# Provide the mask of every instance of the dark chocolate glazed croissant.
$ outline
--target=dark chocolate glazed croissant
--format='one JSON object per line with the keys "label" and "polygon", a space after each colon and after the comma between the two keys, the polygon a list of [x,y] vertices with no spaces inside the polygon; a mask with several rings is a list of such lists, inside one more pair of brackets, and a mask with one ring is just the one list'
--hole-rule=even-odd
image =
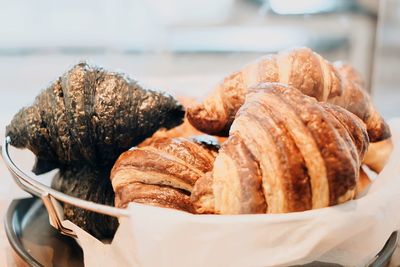
{"label": "dark chocolate glazed croissant", "polygon": [[[54,178],[52,182],[52,188],[62,192],[71,196],[105,205],[114,206],[114,192],[109,177],[111,167],[106,167],[100,168],[84,165],[80,166],[75,166],[61,167],[59,172]],[[118,225],[118,221],[116,218],[85,210],[68,204],[64,204],[63,208],[65,219],[69,220],[97,238],[102,239],[109,239],[113,237]]]}
{"label": "dark chocolate glazed croissant", "polygon": [[45,172],[64,164],[70,165],[83,162],[96,166],[104,166],[112,164],[122,152],[139,143],[151,135],[160,128],[171,128],[182,123],[184,115],[183,107],[170,96],[154,91],[143,89],[137,82],[122,74],[108,71],[85,63],[81,63],[76,65],[55,81],[36,98],[33,104],[20,110],[6,128],[6,135],[11,136],[12,146],[30,149],[38,158],[34,172],[38,174]]}
{"label": "dark chocolate glazed croissant", "polygon": [[114,166],[111,173],[111,179],[115,194],[115,207],[126,207],[129,202],[136,202],[158,206],[178,209],[190,212],[194,212],[192,204],[190,200],[190,194],[196,181],[206,173],[212,170],[213,163],[217,154],[218,146],[213,143],[183,138],[160,138],[154,140],[146,146],[142,147],[136,147],[124,153],[119,157]]}

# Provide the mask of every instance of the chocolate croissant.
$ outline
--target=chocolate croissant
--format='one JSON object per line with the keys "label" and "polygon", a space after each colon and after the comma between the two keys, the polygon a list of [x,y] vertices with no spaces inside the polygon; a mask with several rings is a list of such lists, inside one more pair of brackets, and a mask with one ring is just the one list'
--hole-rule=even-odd
{"label": "chocolate croissant", "polygon": [[122,152],[139,143],[151,135],[160,128],[171,128],[182,123],[184,115],[183,107],[170,96],[157,92],[144,89],[135,81],[120,73],[110,72],[98,67],[92,66],[81,62],[68,71],[54,82],[36,98],[32,105],[24,108],[17,113],[6,130],[6,135],[10,136],[13,146],[21,148],[28,148],[36,155],[38,159],[34,172],[38,174],[48,171],[61,165],[72,165],[83,162],[96,166],[104,166],[112,164]]}
{"label": "chocolate croissant", "polygon": [[307,48],[298,48],[263,57],[243,67],[241,70],[226,77],[202,103],[193,105],[187,109],[187,116],[190,122],[198,129],[209,134],[226,136],[238,110],[243,103],[249,88],[263,82],[279,82],[296,88],[305,94],[323,102],[334,103],[347,109],[361,118],[366,124],[370,139],[372,142],[383,140],[390,137],[390,131],[388,126],[376,110],[367,94],[363,91],[359,76],[355,71],[347,66],[337,65],[336,67],[316,53]]}
{"label": "chocolate croissant", "polygon": [[197,182],[204,185],[211,184],[212,190],[196,185],[191,197],[198,212],[211,211],[220,214],[267,213],[280,213],[309,210],[338,204],[354,198],[362,160],[366,152],[369,141],[364,123],[353,114],[338,106],[319,102],[314,98],[306,96],[296,89],[282,84],[265,83],[250,91],[243,106],[239,110],[230,130],[229,138],[222,146],[215,161],[211,178],[204,177]]}
{"label": "chocolate croissant", "polygon": [[207,172],[211,171],[218,148],[216,144],[182,138],[161,138],[152,142],[147,146],[143,147],[136,147],[122,154],[116,162],[111,172],[111,179],[115,194],[115,207],[126,207],[129,202],[136,202],[170,208],[174,208],[190,212],[194,212],[192,204],[190,200],[190,194],[196,181]]}
{"label": "chocolate croissant", "polygon": [[[73,166],[61,167],[59,172],[54,178],[52,182],[52,188],[74,197],[105,205],[114,206],[114,197],[115,195],[110,180],[108,179],[111,167],[105,167],[101,168],[97,167],[93,167],[86,165],[81,165],[77,166]],[[99,239],[110,239],[113,237],[118,225],[118,221],[116,218],[82,209],[68,204],[63,205],[64,218],[74,223],[92,235]]]}

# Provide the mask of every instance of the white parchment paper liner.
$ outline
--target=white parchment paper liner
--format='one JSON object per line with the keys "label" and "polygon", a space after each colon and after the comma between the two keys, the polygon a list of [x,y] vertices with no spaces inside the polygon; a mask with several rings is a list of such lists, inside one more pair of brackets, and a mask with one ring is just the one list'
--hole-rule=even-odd
{"label": "white parchment paper liner", "polygon": [[209,215],[194,215],[172,210],[131,203],[128,208],[131,214],[130,218],[120,218],[120,226],[111,244],[104,244],[68,221],[64,221],[65,226],[72,228],[78,235],[78,240],[83,249],[86,266],[212,266],[283,266],[308,263],[314,261],[337,263],[346,266],[364,266],[380,251],[392,232],[400,228],[400,119],[390,121],[395,148],[388,164],[364,197],[337,206],[316,210],[288,214],[227,216]]}

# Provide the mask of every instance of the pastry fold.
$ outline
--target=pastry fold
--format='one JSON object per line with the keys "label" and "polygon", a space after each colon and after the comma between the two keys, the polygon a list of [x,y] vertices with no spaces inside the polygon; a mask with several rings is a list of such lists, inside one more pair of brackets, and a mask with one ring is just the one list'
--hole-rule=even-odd
{"label": "pastry fold", "polygon": [[125,208],[129,202],[135,202],[150,205],[163,207],[176,209],[185,211],[193,213],[194,211],[192,203],[190,200],[190,197],[187,192],[168,186],[148,184],[137,182],[132,182],[120,188],[116,197],[115,206]]}

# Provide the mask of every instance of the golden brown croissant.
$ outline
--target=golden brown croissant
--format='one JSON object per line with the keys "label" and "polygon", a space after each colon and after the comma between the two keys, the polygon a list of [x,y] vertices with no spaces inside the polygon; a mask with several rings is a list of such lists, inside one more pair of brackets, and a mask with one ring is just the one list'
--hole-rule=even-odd
{"label": "golden brown croissant", "polygon": [[193,211],[189,196],[196,181],[207,172],[211,171],[218,147],[214,144],[195,140],[191,140],[183,138],[160,138],[154,139],[150,146],[142,147],[137,147],[122,154],[116,162],[111,172],[111,181],[116,195],[115,204],[118,207],[125,207],[128,203],[132,201],[166,207],[172,207],[191,212]]}
{"label": "golden brown croissant", "polygon": [[352,69],[338,65],[338,70],[330,63],[317,54],[307,48],[298,48],[273,55],[269,55],[247,65],[239,71],[228,76],[216,87],[212,93],[203,103],[193,105],[187,109],[187,116],[190,122],[198,129],[206,133],[225,136],[228,132],[237,111],[244,102],[245,96],[249,88],[263,82],[278,82],[292,86],[309,96],[315,97],[319,101],[332,102],[349,110],[361,118],[366,123],[371,142],[385,139],[390,136],[389,128],[373,106],[369,97],[362,89],[359,78]]}
{"label": "golden brown croissant", "polygon": [[[243,106],[239,110],[230,130],[230,135],[227,141],[223,144],[215,161],[212,176],[208,182],[212,187],[212,191],[196,185],[192,195],[195,207],[198,212],[215,210],[219,214],[267,213],[278,213],[298,211],[325,207],[347,201],[354,197],[361,163],[368,146],[368,136],[363,122],[353,114],[335,105],[318,102],[313,98],[306,96],[296,89],[278,83],[265,83],[250,91]],[[203,177],[197,182],[206,184]],[[204,208],[201,203],[207,204]]]}

